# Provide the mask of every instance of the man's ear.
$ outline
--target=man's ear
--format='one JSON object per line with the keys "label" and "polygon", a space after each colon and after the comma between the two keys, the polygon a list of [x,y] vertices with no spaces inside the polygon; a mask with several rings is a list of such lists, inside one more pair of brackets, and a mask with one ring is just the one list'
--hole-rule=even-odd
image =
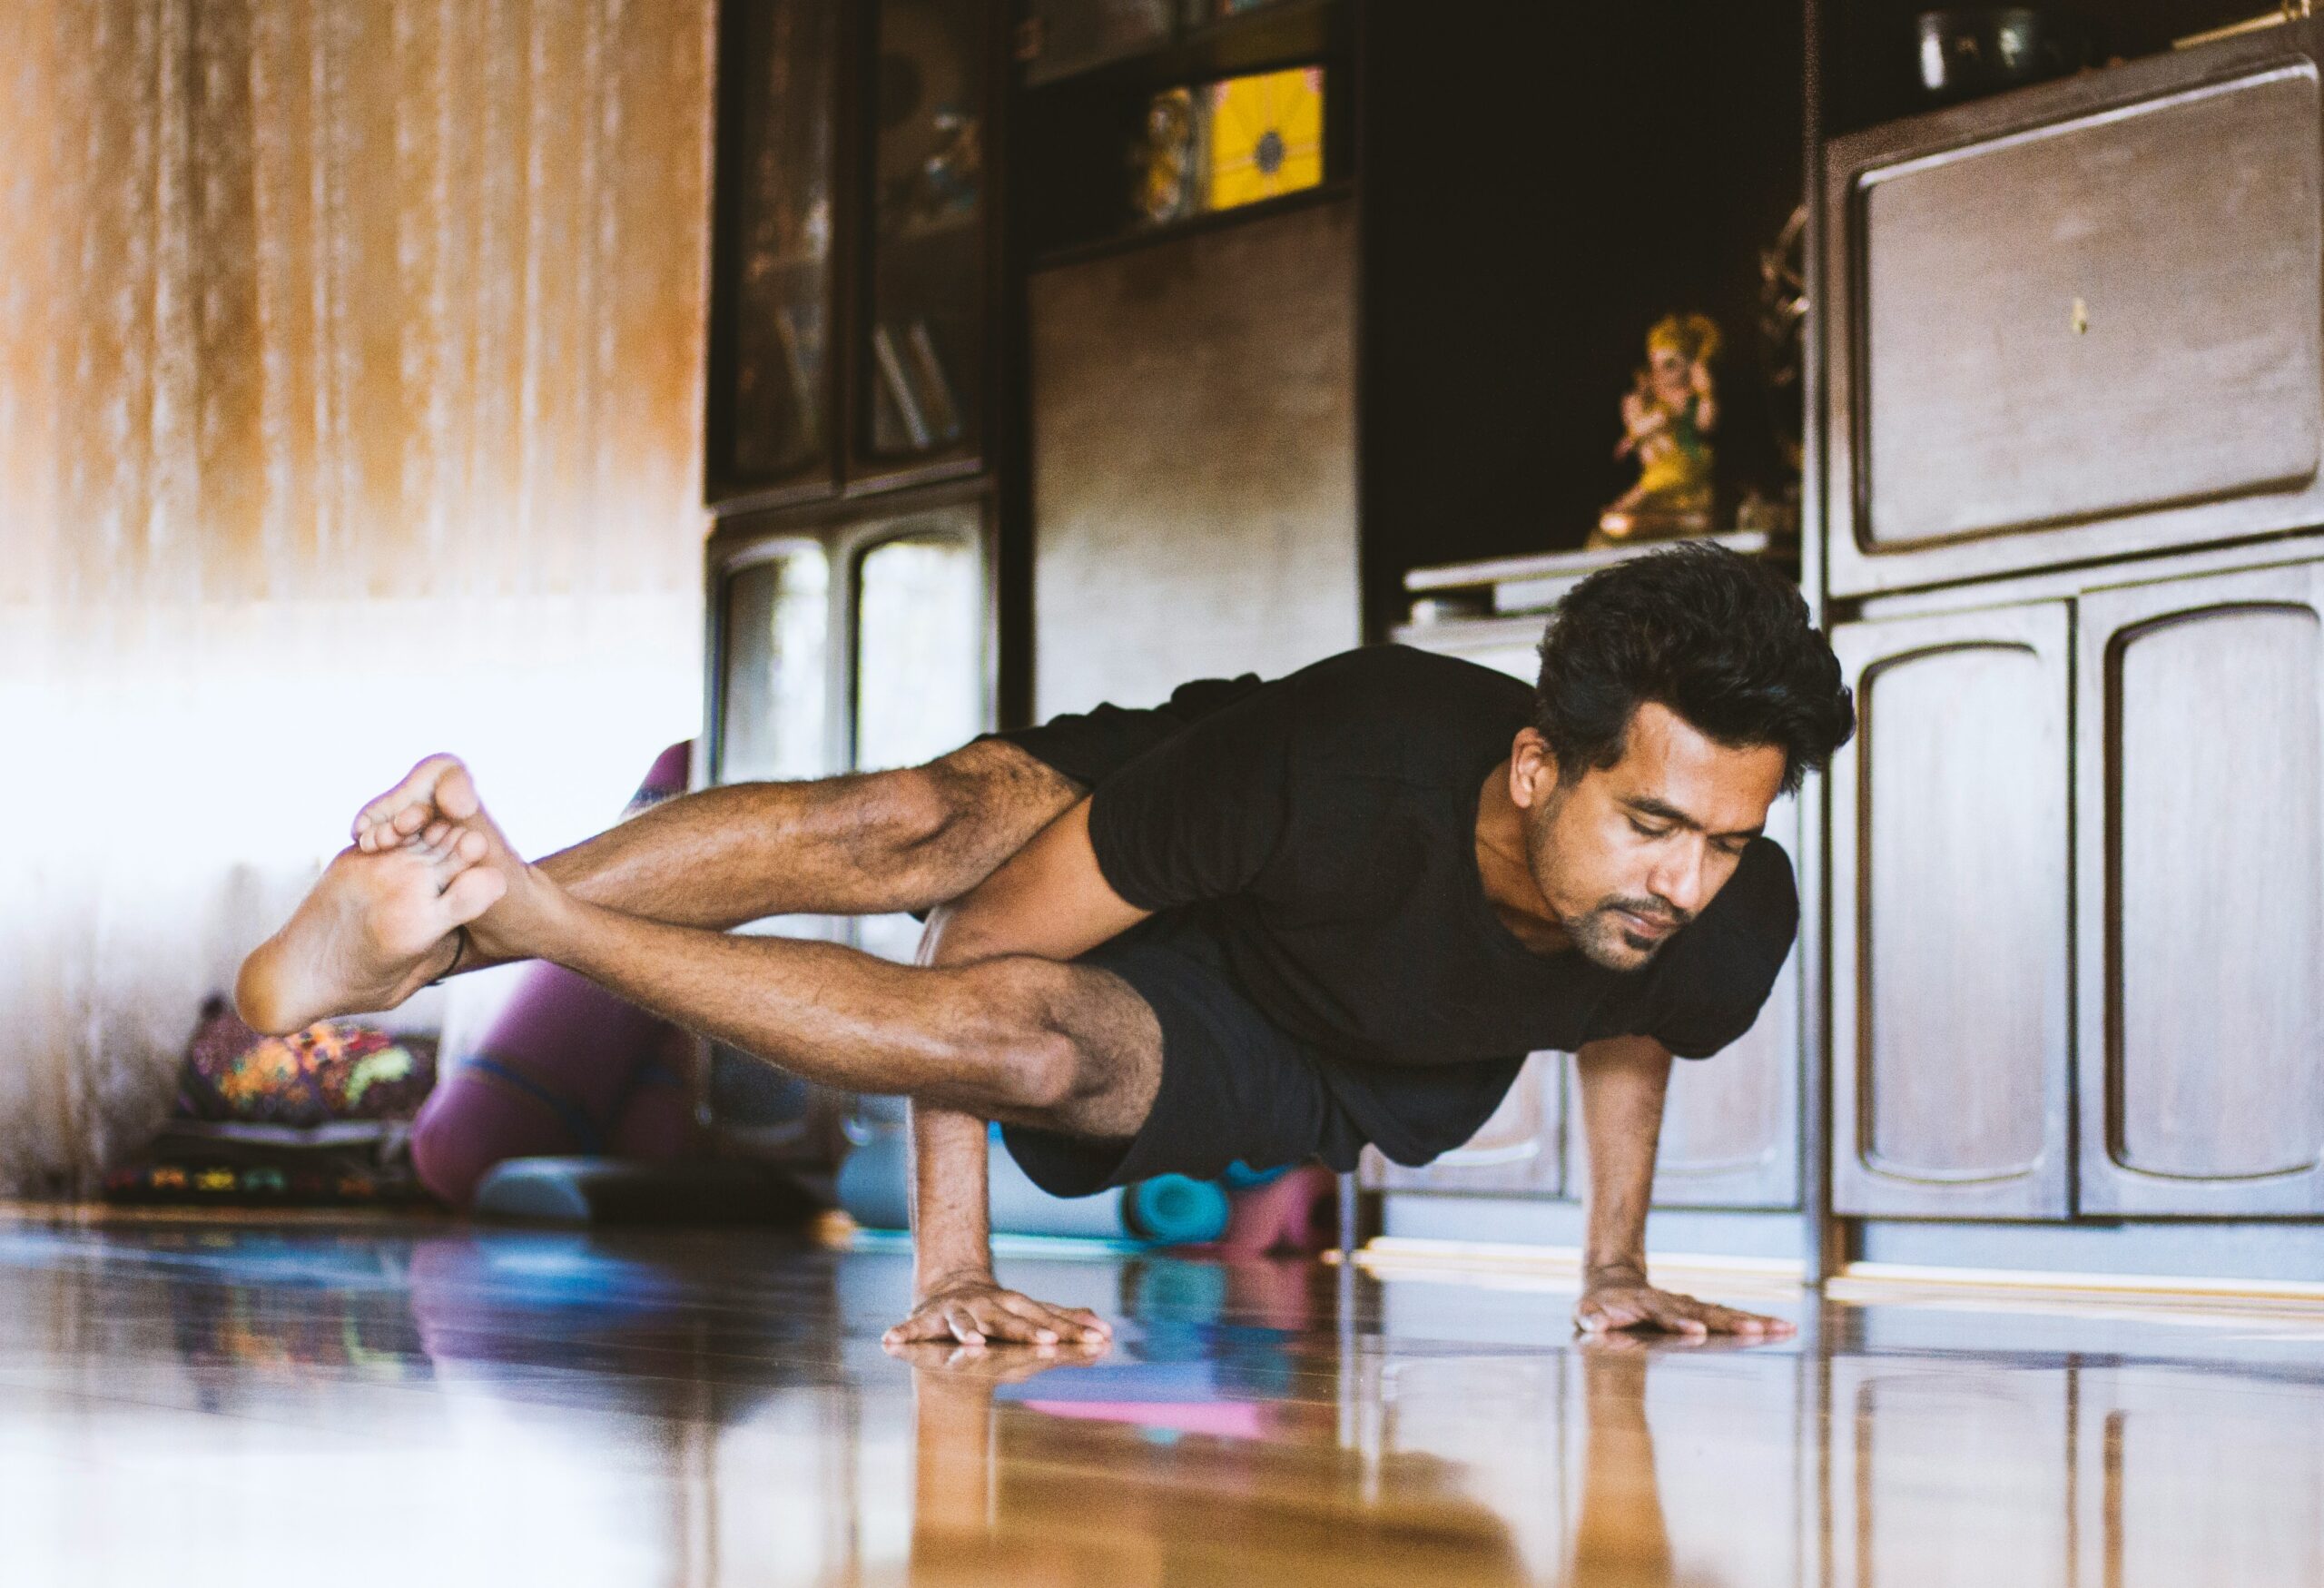
{"label": "man's ear", "polygon": [[1560,773],[1554,755],[1545,738],[1535,729],[1530,726],[1520,730],[1512,744],[1510,771],[1510,793],[1513,803],[1521,809],[1531,809],[1556,786]]}

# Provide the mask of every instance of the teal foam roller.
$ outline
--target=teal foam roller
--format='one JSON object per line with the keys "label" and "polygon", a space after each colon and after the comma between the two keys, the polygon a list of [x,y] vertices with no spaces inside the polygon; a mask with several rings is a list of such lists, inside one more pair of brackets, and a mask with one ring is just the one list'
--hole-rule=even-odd
{"label": "teal foam roller", "polygon": [[1218,1183],[1167,1173],[1135,1184],[1128,1189],[1123,1216],[1132,1232],[1143,1238],[1171,1245],[1207,1243],[1217,1239],[1227,1228],[1232,1209],[1226,1191]]}

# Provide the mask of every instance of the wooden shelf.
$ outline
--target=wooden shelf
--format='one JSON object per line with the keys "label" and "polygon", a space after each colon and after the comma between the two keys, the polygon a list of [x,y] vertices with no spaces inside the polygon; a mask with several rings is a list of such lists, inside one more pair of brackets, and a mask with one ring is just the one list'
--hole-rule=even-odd
{"label": "wooden shelf", "polygon": [[1214,77],[1236,74],[1318,58],[1345,45],[1347,0],[1276,0],[1275,4],[1181,31],[1174,40],[1134,54],[1097,61],[1030,82],[1019,82],[1019,93],[1038,97],[1063,88],[1088,91],[1095,84],[1140,94]]}
{"label": "wooden shelf", "polygon": [[1037,271],[1159,246],[1195,234],[1218,231],[1303,209],[1348,199],[1356,192],[1353,178],[1335,178],[1315,187],[1232,209],[1207,212],[1181,221],[1050,250],[1033,257],[1029,269]]}

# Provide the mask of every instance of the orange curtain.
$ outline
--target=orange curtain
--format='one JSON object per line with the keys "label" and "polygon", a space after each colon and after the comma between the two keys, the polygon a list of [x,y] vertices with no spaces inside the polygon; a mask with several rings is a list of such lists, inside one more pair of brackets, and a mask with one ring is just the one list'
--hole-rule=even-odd
{"label": "orange curtain", "polygon": [[81,1189],[158,1119],[193,1010],[341,842],[352,805],[430,747],[463,750],[528,848],[569,842],[612,813],[655,748],[692,732],[700,710],[700,435],[713,0],[26,0],[15,8],[0,123],[0,1187]]}

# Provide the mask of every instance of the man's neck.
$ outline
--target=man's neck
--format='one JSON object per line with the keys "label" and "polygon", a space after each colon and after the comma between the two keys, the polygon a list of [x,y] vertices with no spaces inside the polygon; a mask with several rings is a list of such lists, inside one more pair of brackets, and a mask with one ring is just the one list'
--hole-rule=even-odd
{"label": "man's neck", "polygon": [[1571,948],[1571,941],[1540,889],[1529,864],[1523,813],[1515,804],[1509,791],[1511,763],[1504,758],[1488,776],[1480,795],[1474,833],[1476,862],[1487,900],[1508,930],[1531,952],[1549,956]]}

